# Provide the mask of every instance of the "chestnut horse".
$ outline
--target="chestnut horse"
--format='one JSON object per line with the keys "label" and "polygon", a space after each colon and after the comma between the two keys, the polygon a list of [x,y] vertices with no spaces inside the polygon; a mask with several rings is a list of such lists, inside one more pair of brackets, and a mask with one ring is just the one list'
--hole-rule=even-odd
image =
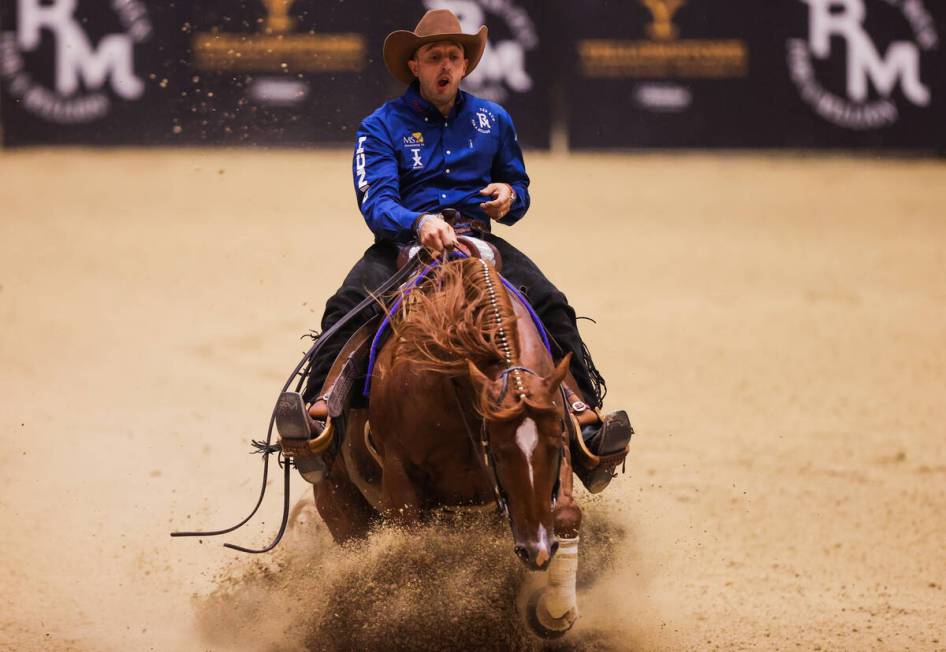
{"label": "chestnut horse", "polygon": [[577,616],[574,586],[581,512],[572,495],[573,485],[568,439],[569,418],[560,388],[569,366],[569,356],[554,365],[544,334],[527,306],[487,260],[466,257],[437,264],[415,288],[404,294],[390,316],[391,335],[378,351],[371,375],[369,409],[348,411],[346,434],[325,478],[315,485],[315,505],[337,541],[364,536],[378,517],[408,525],[418,523],[434,508],[497,505],[511,527],[515,552],[530,570],[548,570],[548,586],[530,599],[529,622],[541,635],[556,636],[568,630]]}

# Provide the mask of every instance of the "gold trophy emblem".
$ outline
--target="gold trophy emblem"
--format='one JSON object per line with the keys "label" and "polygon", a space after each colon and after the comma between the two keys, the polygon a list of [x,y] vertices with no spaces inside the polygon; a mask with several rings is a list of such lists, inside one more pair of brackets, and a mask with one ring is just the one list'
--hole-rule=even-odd
{"label": "gold trophy emblem", "polygon": [[670,40],[676,38],[678,31],[677,27],[672,22],[674,14],[685,4],[686,0],[641,0],[641,2],[651,13],[653,17],[653,22],[647,27],[647,31],[650,37],[656,40]]}
{"label": "gold trophy emblem", "polygon": [[265,25],[265,32],[269,34],[280,34],[288,32],[293,28],[293,20],[288,14],[295,0],[262,0],[266,8],[268,16]]}

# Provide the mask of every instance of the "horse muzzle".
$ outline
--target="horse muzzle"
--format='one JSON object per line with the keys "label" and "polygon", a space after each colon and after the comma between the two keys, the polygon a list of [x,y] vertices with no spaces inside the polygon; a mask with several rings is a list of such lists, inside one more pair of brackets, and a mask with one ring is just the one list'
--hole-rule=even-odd
{"label": "horse muzzle", "polygon": [[536,571],[541,571],[546,570],[551,560],[557,552],[559,545],[558,539],[553,536],[551,542],[544,535],[539,542],[517,543],[514,549],[516,554],[529,570]]}

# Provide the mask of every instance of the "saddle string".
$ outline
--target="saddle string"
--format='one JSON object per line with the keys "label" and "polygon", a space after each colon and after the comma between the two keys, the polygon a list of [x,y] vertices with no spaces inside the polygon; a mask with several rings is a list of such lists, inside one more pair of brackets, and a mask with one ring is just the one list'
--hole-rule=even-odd
{"label": "saddle string", "polygon": [[[322,332],[293,370],[285,382],[279,395],[287,391],[292,382],[305,370],[309,370],[315,355],[327,341],[369,306],[375,305],[377,295],[383,294],[405,282],[417,266],[418,262],[415,258],[410,261],[398,272],[393,275],[331,327]],[[248,516],[233,526],[223,529],[211,531],[174,531],[169,536],[178,537],[220,536],[235,531],[249,522],[258,511],[264,499],[267,487],[269,463],[269,456],[279,449],[271,443],[277,408],[273,406],[264,447],[256,446],[263,459],[263,470],[261,487],[256,503]],[[250,549],[226,543],[225,547],[252,554],[260,554],[270,551],[282,540],[288,521],[291,460],[285,459],[279,461],[284,466],[284,502],[281,526],[274,540],[266,547],[259,549]]]}

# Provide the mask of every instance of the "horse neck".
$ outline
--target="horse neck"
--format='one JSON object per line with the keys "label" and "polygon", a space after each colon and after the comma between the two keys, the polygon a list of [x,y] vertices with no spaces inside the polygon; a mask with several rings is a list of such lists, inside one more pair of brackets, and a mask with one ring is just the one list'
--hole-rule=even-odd
{"label": "horse neck", "polygon": [[516,344],[518,355],[513,364],[530,369],[543,376],[551,371],[551,360],[543,341],[529,312],[515,297],[510,297],[512,311],[515,316]]}

